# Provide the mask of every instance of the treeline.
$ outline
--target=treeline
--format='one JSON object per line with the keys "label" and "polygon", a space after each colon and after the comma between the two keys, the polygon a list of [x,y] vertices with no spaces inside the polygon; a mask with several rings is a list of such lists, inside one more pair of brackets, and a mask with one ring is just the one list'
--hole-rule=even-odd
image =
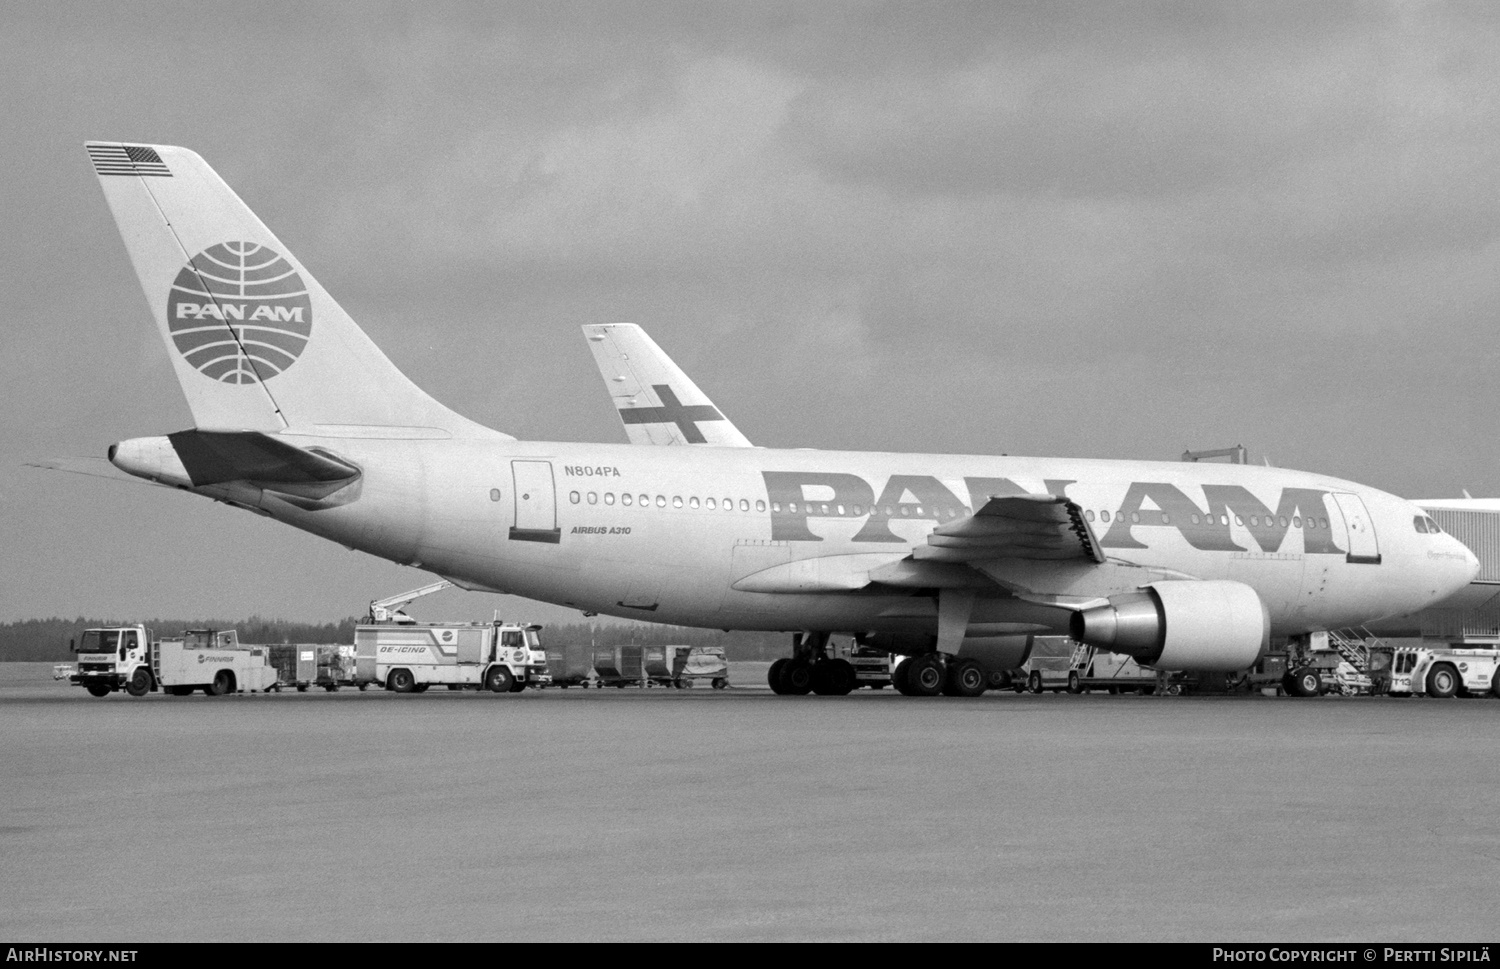
{"label": "treeline", "polygon": [[[722,647],[731,660],[768,660],[789,654],[790,635],[785,633],[728,632],[673,626],[612,622],[604,623],[563,623],[543,628],[543,645],[584,643],[599,646],[629,644],[652,645],[679,644]],[[313,624],[253,616],[245,620],[199,619],[152,619],[144,623],[157,637],[174,635],[186,629],[237,629],[241,643],[266,644],[293,643],[353,644],[357,618],[351,616],[335,623]],[[83,618],[70,619],[54,618],[0,624],[0,661],[40,661],[63,662],[73,659],[69,640],[77,640],[85,629],[136,624],[134,620]]]}

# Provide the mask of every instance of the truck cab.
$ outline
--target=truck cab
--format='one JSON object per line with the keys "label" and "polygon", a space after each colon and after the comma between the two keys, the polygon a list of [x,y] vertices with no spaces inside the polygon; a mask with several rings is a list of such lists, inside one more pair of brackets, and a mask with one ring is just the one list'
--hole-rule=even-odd
{"label": "truck cab", "polygon": [[123,688],[135,697],[151,692],[155,685],[149,662],[150,630],[143,626],[86,629],[70,646],[76,657],[76,665],[61,665],[54,668],[54,677],[82,686],[93,696],[102,697]]}
{"label": "truck cab", "polygon": [[1392,658],[1387,692],[1393,696],[1425,695],[1437,698],[1481,695],[1485,693],[1500,697],[1500,649],[1455,647],[1437,648],[1423,646],[1398,648]]}

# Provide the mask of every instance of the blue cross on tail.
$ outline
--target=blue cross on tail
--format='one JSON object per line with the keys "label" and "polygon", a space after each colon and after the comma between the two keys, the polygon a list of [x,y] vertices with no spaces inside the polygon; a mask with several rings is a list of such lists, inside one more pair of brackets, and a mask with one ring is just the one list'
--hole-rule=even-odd
{"label": "blue cross on tail", "polygon": [[720,421],[725,419],[717,409],[710,405],[698,405],[686,406],[681,403],[668,385],[652,385],[653,389],[664,404],[658,407],[623,408],[619,411],[624,424],[642,424],[675,423],[690,444],[706,444],[706,439],[697,426],[700,421]]}

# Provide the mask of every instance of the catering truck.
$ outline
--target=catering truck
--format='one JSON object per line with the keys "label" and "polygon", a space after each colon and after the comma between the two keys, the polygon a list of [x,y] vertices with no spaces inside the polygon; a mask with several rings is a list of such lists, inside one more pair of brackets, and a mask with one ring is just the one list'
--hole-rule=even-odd
{"label": "catering truck", "polygon": [[487,623],[445,622],[372,623],[355,626],[355,683],[374,684],[399,693],[423,692],[434,684],[457,689],[487,689],[495,693],[520,692],[528,686],[541,686],[549,682],[546,654],[540,643],[540,625],[507,623],[497,620]]}
{"label": "catering truck", "polygon": [[159,689],[170,695],[181,696],[200,690],[211,697],[235,692],[263,692],[277,682],[276,670],[268,663],[264,648],[239,644],[235,630],[188,630],[179,636],[154,640],[148,628],[138,625],[86,630],[73,645],[77,658],[76,666],[65,664],[54,668],[54,677],[83,686],[92,696],[101,697],[122,689],[132,696],[142,696]]}

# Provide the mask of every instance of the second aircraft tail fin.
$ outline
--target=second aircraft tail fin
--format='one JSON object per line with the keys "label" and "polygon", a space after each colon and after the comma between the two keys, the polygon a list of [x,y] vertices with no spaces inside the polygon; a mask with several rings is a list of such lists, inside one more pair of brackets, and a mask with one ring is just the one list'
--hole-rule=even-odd
{"label": "second aircraft tail fin", "polygon": [[725,447],[749,447],[753,446],[735,426],[638,325],[621,323],[583,326],[589,345],[632,444],[694,444]]}

